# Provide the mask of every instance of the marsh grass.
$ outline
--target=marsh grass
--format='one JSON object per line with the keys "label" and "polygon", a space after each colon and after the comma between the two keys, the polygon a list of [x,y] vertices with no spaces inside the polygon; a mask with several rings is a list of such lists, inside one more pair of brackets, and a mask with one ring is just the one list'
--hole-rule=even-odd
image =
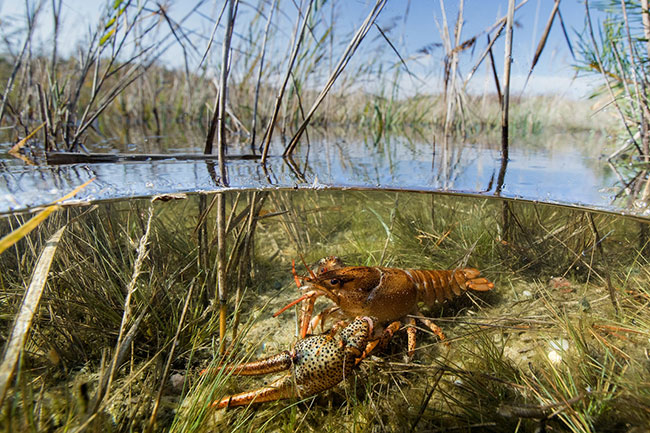
{"label": "marsh grass", "polygon": [[[37,2],[21,19],[5,20],[6,38],[2,54],[10,61],[0,62],[0,81],[6,84],[0,111],[3,139],[14,143],[44,125],[26,150],[78,150],[83,146],[103,151],[128,148],[142,153],[173,152],[181,141],[194,151],[209,149],[219,120],[229,153],[257,153],[259,144],[268,146],[274,130],[283,139],[275,142],[272,154],[291,154],[305,131],[301,145],[312,143],[311,135],[323,130],[361,128],[372,133],[374,141],[416,128],[429,140],[434,127],[439,138],[449,135],[474,138],[481,134],[501,135],[503,118],[502,97],[486,87],[484,94],[470,94],[464,87],[488,54],[481,55],[471,72],[463,77],[458,66],[461,56],[468,57],[484,32],[493,35],[493,41],[503,36],[506,16],[477,35],[461,36],[464,19],[461,7],[453,29],[448,28],[443,1],[441,12],[445,24],[438,29],[446,47],[442,82],[438,87],[431,77],[417,78],[409,68],[422,57],[432,55],[429,48],[413,54],[398,51],[396,40],[404,36],[376,23],[384,2],[369,4],[366,22],[354,25],[357,30],[347,33],[336,24],[341,8],[336,2],[306,1],[283,5],[276,2],[238,3],[226,2],[209,18],[199,4],[182,17],[153,2],[107,2],[104,12],[74,54],[66,54],[60,45],[62,26],[55,26],[50,39],[52,46],[38,46],[33,34],[35,25],[48,18],[58,23],[66,19],[58,3]],[[570,129],[579,124],[585,130],[602,125],[577,103],[566,98],[511,95],[507,119],[511,142],[558,125]],[[183,52],[175,66],[167,66],[163,59],[171,48]],[[196,19],[212,28],[209,38],[189,25]],[[403,89],[406,78],[419,89],[415,96],[406,96]],[[556,12],[552,13],[536,54],[538,59]],[[283,27],[295,27],[293,42]],[[228,22],[234,23],[234,31],[223,31]],[[363,37],[376,31],[376,40]]]}
{"label": "marsh grass", "polygon": [[[259,192],[226,193],[230,263],[228,277],[231,287],[240,287],[239,304],[229,303],[228,325],[241,318],[236,340],[228,330],[226,358],[219,357],[219,322],[213,299],[215,287],[215,211],[195,197],[167,202],[141,200],[103,204],[90,208],[66,208],[2,254],[2,321],[8,325],[15,315],[41,246],[62,222],[71,221],[54,258],[41,303],[2,412],[4,431],[19,429],[32,431],[145,429],[182,431],[255,430],[292,431],[403,431],[405,426],[430,431],[450,430],[533,431],[543,425],[554,430],[595,431],[650,425],[647,342],[650,334],[647,260],[638,244],[639,224],[621,217],[526,203],[507,203],[511,216],[504,221],[501,201],[464,197],[405,193],[332,191],[271,191],[260,205],[248,254],[243,249],[248,217],[259,202]],[[289,312],[274,320],[270,314],[296,295],[290,264],[303,254],[308,264],[334,253],[350,264],[432,268],[475,266],[496,283],[496,290],[483,296],[473,295],[424,311],[445,330],[448,346],[418,325],[418,347],[413,361],[405,361],[406,336],[399,331],[387,349],[365,360],[347,382],[305,401],[280,401],[254,407],[215,411],[208,405],[228,394],[258,387],[270,378],[232,378],[218,367],[224,362],[244,362],[286,349],[295,341],[296,321]],[[135,248],[145,232],[150,207],[153,211],[146,255],[134,287],[126,329],[136,329],[103,400],[93,400],[109,371],[124,314],[125,300],[138,254]],[[201,266],[197,226],[201,220],[206,226],[208,268]],[[158,410],[153,424],[149,418],[159,395]],[[5,228],[16,218],[4,219]],[[322,299],[316,309],[329,304]]]}

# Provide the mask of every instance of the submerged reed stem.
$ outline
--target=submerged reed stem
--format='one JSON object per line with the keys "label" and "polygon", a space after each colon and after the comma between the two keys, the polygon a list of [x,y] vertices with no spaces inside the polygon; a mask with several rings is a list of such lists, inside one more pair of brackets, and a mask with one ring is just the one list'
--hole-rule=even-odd
{"label": "submerged reed stem", "polygon": [[[150,203],[145,231],[140,240],[137,247],[137,256],[133,268],[132,276],[126,289],[126,296],[124,302],[124,307],[114,354],[105,388],[98,390],[95,404],[98,405],[103,398],[107,398],[110,392],[110,388],[117,370],[122,358],[126,353],[124,349],[125,345],[124,342],[130,340],[124,338],[127,324],[131,318],[131,313],[132,309],[131,300],[137,288],[137,280],[140,275],[144,261],[148,254],[148,245],[152,219],[153,219],[153,203]],[[134,329],[132,327],[128,334]]]}
{"label": "submerged reed stem", "polygon": [[226,349],[225,338],[227,329],[226,325],[227,313],[228,289],[226,275],[226,227],[225,229],[226,221],[225,197],[223,193],[217,193],[217,239],[218,243],[217,260],[217,296],[219,303],[219,313],[220,345],[219,352],[223,355]]}
{"label": "submerged reed stem", "polygon": [[18,360],[20,354],[23,350],[34,317],[37,312],[53,258],[58,246],[60,240],[67,226],[66,224],[51,236],[41,254],[33,274],[32,279],[26,292],[19,312],[15,320],[14,326],[9,339],[6,345],[5,351],[0,368],[0,407],[2,407],[6,393],[10,385]]}

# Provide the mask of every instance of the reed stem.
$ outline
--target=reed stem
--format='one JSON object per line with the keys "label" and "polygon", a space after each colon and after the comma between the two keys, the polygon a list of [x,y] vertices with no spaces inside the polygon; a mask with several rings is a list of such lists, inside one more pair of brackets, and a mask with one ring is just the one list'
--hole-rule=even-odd
{"label": "reed stem", "polygon": [[501,127],[502,125],[502,159],[508,160],[509,142],[508,123],[509,119],[508,119],[510,92],[510,80],[512,57],[512,48],[513,28],[514,18],[515,0],[509,0],[506,27],[505,53],[504,60],[504,78]]}

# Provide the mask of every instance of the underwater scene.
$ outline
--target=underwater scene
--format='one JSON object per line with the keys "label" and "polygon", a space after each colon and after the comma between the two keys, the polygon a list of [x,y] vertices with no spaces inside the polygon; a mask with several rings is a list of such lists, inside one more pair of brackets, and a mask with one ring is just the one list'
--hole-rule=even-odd
{"label": "underwater scene", "polygon": [[[650,301],[647,221],[630,217],[530,202],[434,193],[344,190],[288,190],[252,190],[180,195],[72,206],[55,213],[3,254],[1,305],[3,339],[26,307],[34,309],[30,332],[16,368],[16,385],[2,409],[4,431],[151,431],[504,431],[641,431],[650,421],[649,353],[650,323],[646,310]],[[225,272],[228,293],[217,290],[218,269],[216,207],[225,206]],[[19,214],[2,217],[2,232],[10,232],[28,220]],[[45,272],[40,298],[30,297],[40,273]],[[226,323],[219,323],[224,298],[228,302]],[[286,305],[309,292],[302,301],[275,315]],[[219,339],[221,325],[227,328],[224,340]]]}

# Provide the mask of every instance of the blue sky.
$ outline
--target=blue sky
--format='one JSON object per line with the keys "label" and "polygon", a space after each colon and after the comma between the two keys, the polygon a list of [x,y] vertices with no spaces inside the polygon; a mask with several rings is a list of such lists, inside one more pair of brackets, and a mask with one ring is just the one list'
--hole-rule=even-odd
{"label": "blue sky", "polygon": [[[408,59],[409,68],[421,81],[439,86],[444,49],[434,48],[428,56],[419,51],[425,46],[441,43],[439,27],[444,22],[439,0],[389,0],[378,21],[380,27],[385,30],[404,58]],[[577,96],[585,93],[591,79],[574,81],[573,61],[556,17],[547,46],[526,90],[535,93],[557,92]],[[515,91],[521,89],[536,47],[553,5],[553,0],[529,0],[515,15],[517,26],[514,31],[513,62],[513,86]],[[107,2],[95,0],[64,0],[62,14],[64,19],[61,40],[61,51],[71,50],[98,22],[100,11]],[[462,40],[482,32],[507,12],[507,0],[465,0]],[[342,47],[351,31],[361,23],[375,1],[364,0],[338,0],[334,10],[336,33]],[[582,31],[584,23],[584,2],[580,0],[562,0],[560,9],[572,39],[577,31]],[[187,22],[186,26],[205,36],[211,32],[212,18],[220,11],[223,0],[205,2],[200,9],[202,15],[196,15]],[[5,30],[7,25],[18,25],[23,16],[25,2],[20,0],[0,0],[0,20]],[[376,29],[372,29],[354,61],[364,61],[364,55],[380,46],[387,62],[397,62],[397,58],[387,46]],[[295,9],[293,0],[280,0],[280,6],[285,15],[278,14],[275,21],[279,34],[290,35],[294,25]],[[463,54],[461,68],[463,75],[468,72],[485,45],[485,34],[479,37],[476,48]],[[46,12],[39,23],[39,39],[42,46],[47,46],[51,32],[50,1],[46,1]],[[471,90],[481,91],[485,88],[493,89],[493,85],[484,65],[477,72],[470,85]],[[167,10],[170,16],[179,19],[196,3],[187,1],[170,1]],[[240,8],[236,30],[241,35],[245,34],[253,12],[244,2]],[[444,0],[447,22],[452,33],[458,11],[459,0]],[[162,60],[173,66],[180,66],[180,48],[172,47]],[[500,72],[503,67],[503,39],[495,44],[496,65]],[[412,80],[404,79],[404,87],[419,86]],[[325,6],[325,16],[329,19],[330,1]],[[221,48],[218,43],[214,49],[216,54]],[[594,11],[596,19],[603,17]]]}

